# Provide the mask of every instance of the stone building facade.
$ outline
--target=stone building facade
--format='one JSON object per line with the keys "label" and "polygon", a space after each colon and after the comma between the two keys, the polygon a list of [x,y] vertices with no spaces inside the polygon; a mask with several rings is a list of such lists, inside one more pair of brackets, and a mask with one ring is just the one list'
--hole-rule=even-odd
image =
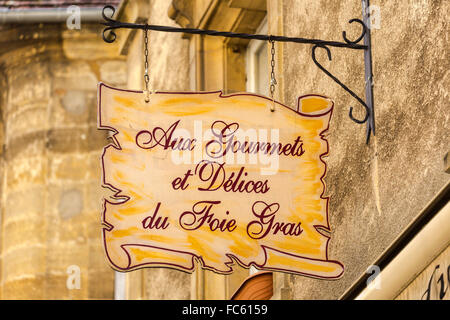
{"label": "stone building facade", "polygon": [[[84,24],[80,30],[67,30],[64,24],[45,24],[32,27],[22,24],[1,26],[0,55],[1,158],[0,299],[20,298],[111,299],[114,295],[129,299],[228,299],[248,275],[248,270],[240,268],[232,275],[226,276],[198,269],[192,274],[161,268],[152,268],[134,271],[125,275],[114,273],[106,263],[102,249],[100,219],[102,191],[100,184],[100,153],[107,140],[106,134],[96,129],[96,92],[98,80],[122,88],[141,90],[143,86],[143,38],[141,30],[117,30],[117,41],[111,44],[103,42],[99,24]],[[336,299],[345,295],[367,270],[422,213],[427,204],[444,191],[448,193],[449,176],[443,165],[450,144],[449,115],[449,46],[447,41],[449,1],[411,0],[398,2],[375,0],[370,3],[380,8],[379,27],[371,29],[373,63],[376,134],[366,145],[365,126],[357,125],[348,118],[348,107],[354,106],[357,117],[362,115],[356,101],[316,67],[311,59],[311,45],[277,42],[275,68],[277,81],[276,100],[295,107],[297,97],[309,93],[323,94],[333,99],[336,105],[328,135],[331,150],[328,159],[327,192],[330,197],[330,224],[332,228],[330,255],[345,264],[346,272],[340,280],[326,281],[279,273],[274,274],[274,299]],[[360,31],[347,20],[361,17],[361,1],[237,0],[137,0],[118,2],[115,18],[122,21],[251,33],[261,32],[296,37],[341,40],[341,30],[346,30],[350,39]],[[265,94],[264,75],[249,67],[252,42],[235,39],[149,31],[150,86],[153,90],[194,91],[222,90],[227,93],[251,90],[250,78],[259,78]],[[327,62],[326,51],[317,50],[317,58],[343,82],[358,94],[364,97],[364,65],[362,51],[332,48],[332,62]],[[67,268],[72,265],[80,266],[81,289],[67,289]]]}
{"label": "stone building facade", "polygon": [[[0,299],[113,299],[114,273],[104,262],[98,218],[101,205],[102,190],[99,186],[100,169],[99,158],[101,149],[107,142],[106,133],[96,130],[96,83],[101,80],[114,83],[120,86],[126,86],[126,60],[118,55],[115,46],[104,44],[100,36],[101,28],[95,24],[83,24],[80,30],[69,30],[64,23],[52,23],[32,24],[18,23],[13,25],[2,25],[0,30],[1,136],[2,149],[1,162],[0,295]],[[72,290],[66,285],[70,272],[79,272],[81,284]]]}

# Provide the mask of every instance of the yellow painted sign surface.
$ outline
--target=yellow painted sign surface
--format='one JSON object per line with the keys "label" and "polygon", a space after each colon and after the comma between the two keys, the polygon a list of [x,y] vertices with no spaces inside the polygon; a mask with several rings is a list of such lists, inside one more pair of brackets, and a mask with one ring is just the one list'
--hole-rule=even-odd
{"label": "yellow painted sign surface", "polygon": [[193,272],[196,259],[203,268],[225,274],[232,273],[235,262],[247,268],[253,265],[259,269],[294,273],[318,278],[335,279],[343,275],[342,263],[328,259],[328,247],[330,228],[328,218],[328,198],[324,196],[326,167],[324,157],[328,152],[328,143],[323,135],[328,128],[333,106],[332,101],[322,96],[310,95],[299,98],[297,111],[276,102],[276,112],[269,111],[272,102],[269,98],[247,93],[224,95],[220,92],[175,93],[161,92],[150,95],[150,103],[145,103],[142,92],[116,89],[99,83],[98,128],[111,131],[113,142],[104,148],[102,157],[103,185],[111,190],[110,196],[105,199],[102,217],[104,246],[108,260],[113,268],[120,271],[128,271],[143,267],[162,266]]}

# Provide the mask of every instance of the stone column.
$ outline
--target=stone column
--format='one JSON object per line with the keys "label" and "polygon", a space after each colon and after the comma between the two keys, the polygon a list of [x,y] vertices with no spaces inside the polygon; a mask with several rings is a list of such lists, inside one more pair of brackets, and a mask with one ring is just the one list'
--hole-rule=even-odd
{"label": "stone column", "polygon": [[64,25],[46,25],[35,26],[17,26],[2,30],[2,40],[0,61],[5,80],[0,82],[7,93],[2,105],[3,127],[3,169],[1,194],[2,222],[0,230],[1,244],[0,259],[0,298],[5,299],[113,299],[113,270],[107,265],[102,248],[100,219],[102,190],[100,184],[100,156],[103,146],[107,144],[107,133],[96,130],[96,90],[99,79],[117,85],[125,83],[126,68],[125,62],[117,59],[115,45],[107,45],[100,39],[100,28],[84,25],[81,30],[67,30]]}

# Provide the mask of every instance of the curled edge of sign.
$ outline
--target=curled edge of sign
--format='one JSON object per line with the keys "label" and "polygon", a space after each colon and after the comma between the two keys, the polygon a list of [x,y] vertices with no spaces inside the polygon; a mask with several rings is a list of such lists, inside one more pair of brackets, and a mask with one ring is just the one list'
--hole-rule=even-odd
{"label": "curled edge of sign", "polygon": [[[318,233],[327,238],[326,242],[325,259],[315,259],[308,257],[304,257],[280,250],[269,246],[261,245],[266,259],[260,265],[253,261],[249,263],[245,263],[233,254],[227,253],[225,255],[229,260],[223,264],[229,269],[225,270],[219,270],[209,266],[202,257],[194,253],[148,245],[128,243],[120,245],[120,249],[125,253],[128,258],[128,264],[120,266],[113,261],[108,252],[106,233],[112,230],[114,226],[106,221],[106,204],[118,204],[127,202],[129,197],[121,194],[121,190],[106,182],[103,175],[103,187],[110,189],[114,194],[110,196],[111,202],[104,198],[102,218],[104,247],[107,259],[113,269],[123,272],[136,270],[141,268],[150,267],[167,267],[176,269],[187,272],[193,272],[195,268],[195,261],[198,261],[204,269],[208,269],[220,274],[229,274],[233,271],[232,266],[237,263],[243,267],[248,268],[255,266],[261,270],[286,272],[315,278],[331,280],[338,279],[343,275],[344,267],[340,262],[328,259],[328,246],[330,238],[329,217],[328,206],[329,198],[324,196],[326,186],[323,180],[326,174],[327,163],[321,158],[327,155],[329,150],[328,142],[324,137],[324,133],[329,129],[329,120],[327,126],[319,135],[326,143],[327,151],[319,156],[320,160],[325,164],[325,170],[323,175],[320,179],[323,185],[323,191],[319,198],[326,200],[326,225],[314,225],[315,228]],[[287,106],[277,102],[276,103],[300,115],[308,117],[318,117],[328,114],[331,116],[334,104],[326,97],[319,95],[306,95],[298,98],[298,103],[297,110],[292,109]],[[171,252],[185,257],[185,263],[180,265],[160,262],[148,262],[140,264],[135,261],[130,253],[134,249],[140,249],[161,250],[167,253]],[[289,259],[294,259],[304,264],[309,264],[318,266],[323,265],[334,265],[335,270],[332,272],[316,272],[312,273],[295,271],[275,266],[266,266],[267,261],[274,256]],[[302,102],[309,97],[319,97],[327,99],[332,103],[325,111],[321,110],[317,111],[312,108],[307,112],[303,110]],[[106,146],[102,154],[102,166],[104,174],[104,167],[103,158],[108,147],[121,147],[115,136],[119,132],[114,128],[103,125],[99,116],[98,121],[98,129],[109,130],[115,132],[112,136],[113,143]],[[237,93],[228,95],[224,95],[221,91],[214,91],[212,92],[178,92],[178,94],[218,94],[220,98],[224,98],[242,95],[255,96],[270,100],[269,98],[255,94],[245,93]],[[142,93],[142,91],[136,91],[119,89],[111,87],[103,83],[99,83],[98,90],[98,101],[99,115],[101,114],[101,90],[103,86],[113,90],[123,91],[135,93]],[[176,95],[177,92],[170,92]],[[169,92],[159,92],[164,94]]]}

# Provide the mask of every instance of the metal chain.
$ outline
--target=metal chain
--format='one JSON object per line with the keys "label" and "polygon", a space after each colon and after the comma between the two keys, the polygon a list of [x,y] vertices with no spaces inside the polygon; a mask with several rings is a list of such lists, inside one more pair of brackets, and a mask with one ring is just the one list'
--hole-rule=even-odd
{"label": "metal chain", "polygon": [[275,104],[274,97],[275,87],[277,84],[277,82],[275,76],[275,49],[274,45],[275,41],[274,40],[270,40],[271,46],[271,66],[270,85],[270,93],[272,100],[271,112],[275,111]]}
{"label": "metal chain", "polygon": [[145,98],[145,102],[149,102],[149,72],[148,53],[148,32],[147,28],[145,28],[144,33],[144,49],[145,63],[144,67],[145,69],[144,78],[145,88],[144,92]]}

